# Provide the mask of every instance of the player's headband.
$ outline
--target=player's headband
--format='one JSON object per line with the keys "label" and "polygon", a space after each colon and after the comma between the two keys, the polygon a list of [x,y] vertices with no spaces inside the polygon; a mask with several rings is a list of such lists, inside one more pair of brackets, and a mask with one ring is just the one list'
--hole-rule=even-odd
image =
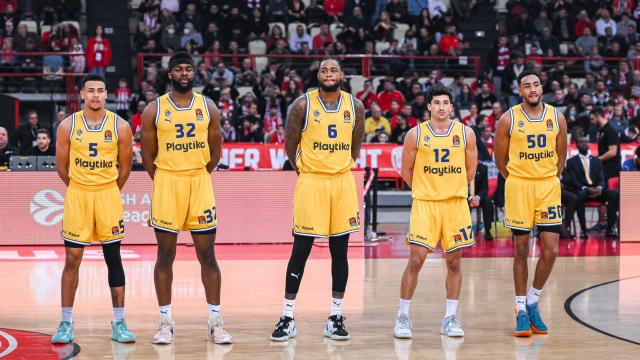
{"label": "player's headband", "polygon": [[176,66],[181,64],[185,64],[189,65],[194,66],[194,62],[192,56],[185,52],[178,52],[171,56],[169,63],[169,68],[172,69]]}

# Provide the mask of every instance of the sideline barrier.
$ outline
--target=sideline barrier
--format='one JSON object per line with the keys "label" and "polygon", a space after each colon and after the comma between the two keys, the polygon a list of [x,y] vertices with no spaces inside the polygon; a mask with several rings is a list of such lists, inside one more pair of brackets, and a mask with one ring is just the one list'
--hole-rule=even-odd
{"label": "sideline barrier", "polygon": [[[213,172],[212,180],[214,187],[219,222],[216,243],[293,243],[291,233],[294,189],[297,178],[294,172],[286,171],[252,172],[220,172]],[[0,217],[2,221],[3,235],[0,245],[41,245],[62,244],[60,237],[63,213],[65,186],[55,173],[0,172],[0,182],[8,189],[13,189],[0,209]],[[152,228],[147,226],[152,190],[152,183],[146,172],[133,172],[121,193],[124,207],[125,235],[125,244],[156,244]],[[353,171],[359,196],[361,214],[363,214],[363,189],[364,175],[362,171]],[[189,232],[182,232],[178,238],[179,243],[192,243]],[[363,231],[351,235],[350,242],[363,242]]]}

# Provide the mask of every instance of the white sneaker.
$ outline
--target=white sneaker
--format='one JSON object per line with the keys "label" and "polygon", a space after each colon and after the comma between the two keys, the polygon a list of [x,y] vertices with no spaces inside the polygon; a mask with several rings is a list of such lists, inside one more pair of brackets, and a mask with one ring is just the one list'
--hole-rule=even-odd
{"label": "white sneaker", "polygon": [[174,330],[175,323],[169,318],[161,318],[158,331],[156,333],[153,338],[153,344],[172,344],[174,340],[175,328]]}
{"label": "white sneaker", "polygon": [[408,339],[412,338],[412,324],[408,314],[400,313],[397,317],[395,323],[394,331],[395,337],[404,339]]}
{"label": "white sneaker", "polygon": [[229,344],[233,343],[233,339],[227,331],[223,329],[223,320],[219,315],[214,318],[209,318],[208,325],[208,340],[217,344]]}
{"label": "white sneaker", "polygon": [[464,332],[461,325],[457,320],[454,315],[452,315],[444,318],[442,323],[441,332],[442,335],[446,335],[450,337],[464,337]]}

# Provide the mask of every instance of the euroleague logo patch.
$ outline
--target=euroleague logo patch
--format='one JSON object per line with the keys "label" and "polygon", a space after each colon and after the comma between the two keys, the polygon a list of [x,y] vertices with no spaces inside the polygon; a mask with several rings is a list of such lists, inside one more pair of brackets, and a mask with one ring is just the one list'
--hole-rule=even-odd
{"label": "euroleague logo patch", "polygon": [[104,142],[107,143],[111,143],[112,141],[112,134],[111,130],[106,130],[104,134]]}
{"label": "euroleague logo patch", "polygon": [[203,121],[204,119],[202,110],[199,108],[198,108],[195,110],[196,118],[198,121]]}
{"label": "euroleague logo patch", "polygon": [[460,147],[460,137],[458,135],[454,135],[452,139],[452,146],[455,147]]}
{"label": "euroleague logo patch", "polygon": [[198,223],[201,224],[207,224],[206,217],[204,216],[199,216],[198,219]]}
{"label": "euroleague logo patch", "polygon": [[462,238],[461,235],[457,234],[455,235],[454,236],[454,241],[455,243],[459,243],[462,242]]}
{"label": "euroleague logo patch", "polygon": [[344,123],[349,123],[351,120],[351,115],[349,111],[347,110],[345,110],[343,114],[344,119]]}
{"label": "euroleague logo patch", "polygon": [[546,122],[547,131],[553,131],[553,123],[551,119],[547,119]]}

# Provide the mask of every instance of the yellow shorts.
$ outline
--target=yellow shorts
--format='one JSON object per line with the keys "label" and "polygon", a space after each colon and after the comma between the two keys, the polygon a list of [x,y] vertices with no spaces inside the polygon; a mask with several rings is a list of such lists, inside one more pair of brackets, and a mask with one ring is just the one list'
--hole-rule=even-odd
{"label": "yellow shorts", "polygon": [[205,169],[178,173],[157,169],[154,176],[150,220],[150,225],[156,229],[176,233],[185,230],[193,232],[202,232],[215,229],[218,222],[215,201],[211,179],[211,175]]}
{"label": "yellow shorts", "polygon": [[410,228],[407,237],[407,242],[425,247],[434,252],[439,242],[442,241],[441,245],[444,252],[449,252],[473,245],[475,243],[469,207],[467,199],[461,198],[451,198],[451,199],[436,201],[413,199],[412,207],[410,217]]}
{"label": "yellow shorts", "polygon": [[299,175],[294,195],[294,212],[293,231],[294,235],[321,237],[337,236],[360,231],[359,207],[354,177],[350,171],[344,174],[334,175],[327,175],[303,173]]}
{"label": "yellow shorts", "polygon": [[560,181],[558,177],[531,180],[513,176],[509,176],[506,180],[505,185],[505,218],[504,223],[506,227],[517,230],[528,231],[532,229],[534,225],[539,226],[550,226],[562,224],[561,199],[561,190]]}
{"label": "yellow shorts", "polygon": [[115,182],[97,187],[89,187],[78,184],[72,181],[67,190],[64,203],[63,226],[61,233],[63,240],[83,245],[87,245],[95,241],[105,244],[123,240],[124,233],[123,209],[120,191]]}

